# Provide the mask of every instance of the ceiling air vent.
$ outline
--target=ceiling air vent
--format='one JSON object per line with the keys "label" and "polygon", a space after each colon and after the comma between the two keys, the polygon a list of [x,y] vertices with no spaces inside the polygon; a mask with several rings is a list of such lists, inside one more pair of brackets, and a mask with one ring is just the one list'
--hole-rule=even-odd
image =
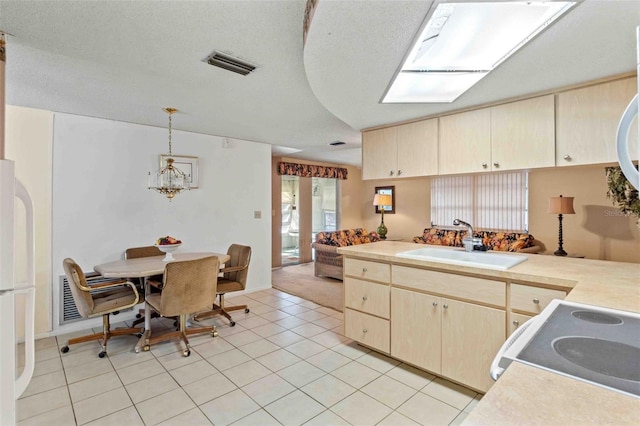
{"label": "ceiling air vent", "polygon": [[345,145],[346,143],[342,141],[333,141],[335,142],[331,142],[327,145],[333,146],[336,146]]}
{"label": "ceiling air vent", "polygon": [[206,62],[211,65],[219,67],[242,75],[246,75],[250,73],[256,69],[256,66],[252,65],[237,58],[215,51],[211,55],[206,58]]}

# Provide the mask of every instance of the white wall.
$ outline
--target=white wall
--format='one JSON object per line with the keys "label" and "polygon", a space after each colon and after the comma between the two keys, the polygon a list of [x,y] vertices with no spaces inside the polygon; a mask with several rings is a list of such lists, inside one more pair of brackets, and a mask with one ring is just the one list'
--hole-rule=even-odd
{"label": "white wall", "polygon": [[[160,155],[168,151],[168,129],[56,113],[54,117],[52,236],[53,286],[57,288],[58,276],[63,275],[62,260],[70,256],[86,271],[92,271],[94,265],[121,259],[126,248],[153,244],[158,237],[170,235],[183,241],[180,251],[208,251],[225,252],[233,242],[252,246],[252,259],[249,272],[247,292],[271,287],[271,224],[270,145],[230,139],[225,145],[223,138],[173,130],[173,154],[199,156],[199,188],[177,195],[172,201],[147,188],[147,173],[158,169]],[[54,315],[57,315],[57,289],[54,298]],[[254,211],[261,211],[262,219],[254,219]],[[174,116],[174,124],[180,120],[179,113]]]}

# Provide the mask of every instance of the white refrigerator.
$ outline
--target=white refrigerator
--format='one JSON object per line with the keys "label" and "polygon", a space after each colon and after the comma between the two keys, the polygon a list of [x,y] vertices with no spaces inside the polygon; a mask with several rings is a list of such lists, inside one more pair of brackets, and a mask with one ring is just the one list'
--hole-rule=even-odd
{"label": "white refrigerator", "polygon": [[[14,425],[16,421],[16,401],[25,390],[33,374],[34,364],[34,313],[35,291],[35,246],[33,205],[30,197],[24,186],[15,177],[15,162],[0,158],[0,426]],[[15,212],[26,214],[26,253],[16,253],[15,244]],[[27,274],[27,282],[16,282],[15,260],[19,256],[26,256]],[[23,333],[15,327],[24,323],[24,331],[24,350],[24,368],[17,369],[18,344],[17,337]],[[25,299],[24,309],[15,310],[17,298]],[[15,208],[19,200],[24,206],[24,210]],[[17,315],[25,315],[24,321],[16,317]]]}

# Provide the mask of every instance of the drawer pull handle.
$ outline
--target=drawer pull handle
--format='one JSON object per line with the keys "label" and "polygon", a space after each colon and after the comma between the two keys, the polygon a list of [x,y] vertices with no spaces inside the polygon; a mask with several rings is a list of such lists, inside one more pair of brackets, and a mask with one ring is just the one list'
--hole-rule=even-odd
{"label": "drawer pull handle", "polygon": [[363,333],[365,334],[369,331],[367,329],[363,329]]}
{"label": "drawer pull handle", "polygon": [[493,163],[494,167],[498,168],[499,167],[499,163],[497,162],[495,162]]}
{"label": "drawer pull handle", "polygon": [[447,304],[443,304],[443,308],[446,309],[448,308],[448,305]]}
{"label": "drawer pull handle", "polygon": [[368,297],[367,299],[367,296],[363,296],[362,299],[363,301],[367,301]]}
{"label": "drawer pull handle", "polygon": [[518,327],[519,325],[519,321],[517,320],[515,320],[512,322],[514,326]]}
{"label": "drawer pull handle", "polygon": [[482,163],[482,167],[486,169],[488,165],[486,164],[488,163],[484,162]]}
{"label": "drawer pull handle", "polygon": [[364,274],[365,273],[367,272],[367,268],[363,268],[362,270]]}
{"label": "drawer pull handle", "polygon": [[432,304],[435,308],[438,304],[437,302],[432,302]]}
{"label": "drawer pull handle", "polygon": [[394,171],[392,169],[389,173],[390,176],[393,176],[394,175]]}
{"label": "drawer pull handle", "polygon": [[568,155],[564,155],[563,158],[563,159],[567,161],[571,161],[572,160],[571,156],[567,154]]}
{"label": "drawer pull handle", "polygon": [[398,170],[397,176],[398,175],[399,177],[402,173],[402,170]]}
{"label": "drawer pull handle", "polygon": [[538,305],[540,302],[541,301],[537,298],[534,298],[533,301],[534,304]]}

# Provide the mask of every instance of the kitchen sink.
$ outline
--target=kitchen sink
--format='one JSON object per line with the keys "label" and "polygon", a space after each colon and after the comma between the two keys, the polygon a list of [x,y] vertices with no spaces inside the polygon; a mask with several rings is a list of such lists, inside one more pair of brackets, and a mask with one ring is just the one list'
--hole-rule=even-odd
{"label": "kitchen sink", "polygon": [[506,270],[528,259],[526,256],[514,254],[502,254],[491,252],[467,252],[463,250],[455,250],[440,248],[422,248],[398,253],[398,257],[441,262],[451,264],[502,270]]}

